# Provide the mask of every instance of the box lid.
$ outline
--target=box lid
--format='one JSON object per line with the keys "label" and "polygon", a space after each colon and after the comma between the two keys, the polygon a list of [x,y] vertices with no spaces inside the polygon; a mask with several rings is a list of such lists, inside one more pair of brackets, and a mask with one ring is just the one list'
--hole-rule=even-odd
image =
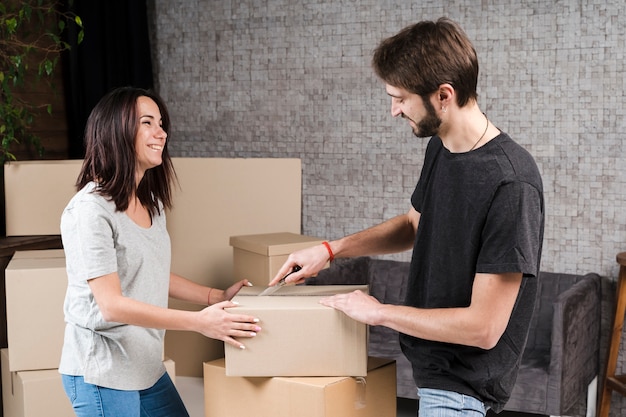
{"label": "box lid", "polygon": [[[353,292],[351,291],[359,290],[368,293],[368,285],[285,285],[270,295],[267,295],[270,297],[281,296],[330,296],[335,294]],[[242,287],[236,297],[258,296],[262,292],[269,287],[263,286],[254,286],[252,287]],[[266,296],[258,297],[260,299],[266,298]]]}
{"label": "box lid", "polygon": [[50,258],[22,258],[12,259],[7,266],[6,269],[7,272],[12,271],[37,270],[42,269],[55,268],[53,269],[60,268],[65,269],[66,265],[66,261],[64,257],[54,257]]}
{"label": "box lid", "polygon": [[19,250],[14,253],[12,259],[28,259],[51,258],[64,258],[65,254],[63,249],[46,249],[44,250]]}
{"label": "box lid", "polygon": [[312,246],[317,243],[321,243],[323,239],[287,232],[281,232],[277,233],[232,236],[230,236],[230,246],[252,252],[267,256],[283,255]]}
{"label": "box lid", "polygon": [[239,293],[232,299],[240,304],[236,307],[233,307],[234,311],[248,311],[248,309],[259,310],[285,310],[290,311],[294,309],[302,310],[326,308],[318,303],[321,299],[332,295],[351,292],[359,289],[367,294],[368,290],[368,285],[331,285],[309,286],[304,285],[294,286],[289,285],[282,287],[270,296],[257,296],[266,287],[243,287]]}

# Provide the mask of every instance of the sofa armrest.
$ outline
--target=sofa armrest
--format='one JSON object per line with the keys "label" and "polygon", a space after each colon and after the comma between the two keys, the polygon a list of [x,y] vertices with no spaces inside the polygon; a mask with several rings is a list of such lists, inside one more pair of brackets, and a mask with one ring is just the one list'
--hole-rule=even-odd
{"label": "sofa armrest", "polygon": [[587,390],[587,386],[598,373],[599,369],[600,308],[601,300],[601,277],[596,274],[587,274],[570,288],[559,295],[554,305],[552,338],[548,387],[547,395],[556,398],[560,397],[560,401],[547,403],[554,403],[561,404],[561,410],[546,410],[553,415],[559,415],[565,413],[574,405]]}

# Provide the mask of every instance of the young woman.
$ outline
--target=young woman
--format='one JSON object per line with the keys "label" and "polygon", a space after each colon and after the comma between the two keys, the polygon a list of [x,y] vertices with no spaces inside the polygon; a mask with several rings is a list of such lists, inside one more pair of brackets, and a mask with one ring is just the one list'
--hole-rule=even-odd
{"label": "young woman", "polygon": [[[85,133],[86,155],[77,182],[77,192],[61,215],[61,231],[67,266],[68,286],[64,307],[66,327],[63,351],[59,368],[66,392],[78,416],[151,416],[189,416],[162,363],[164,330],[190,330],[244,349],[238,339],[255,336],[260,329],[256,317],[229,313],[223,310],[236,305],[229,300],[245,285],[250,285],[247,280],[239,281],[224,291],[200,285],[170,272],[171,248],[164,210],[171,207],[171,187],[176,175],[166,145],[170,124],[168,112],[161,98],[153,92],[126,86],[110,92],[94,108],[88,120]],[[200,312],[168,309],[168,297],[209,306]]]}

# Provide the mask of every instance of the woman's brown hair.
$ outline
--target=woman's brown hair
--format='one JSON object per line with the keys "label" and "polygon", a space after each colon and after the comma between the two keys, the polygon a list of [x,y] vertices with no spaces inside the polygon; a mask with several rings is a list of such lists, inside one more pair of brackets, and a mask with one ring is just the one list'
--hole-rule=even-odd
{"label": "woman's brown hair", "polygon": [[135,185],[136,161],[135,138],[139,128],[139,119],[137,104],[139,97],[145,96],[153,100],[160,110],[163,130],[169,134],[170,124],[169,114],[163,100],[153,91],[130,87],[121,87],[112,91],[102,98],[94,108],[89,116],[85,131],[86,154],[76,184],[78,190],[82,189],[86,184],[92,181],[97,183],[96,191],[114,202],[118,211],[125,211],[128,207],[130,199],[134,194],[153,216],[160,213],[160,201],[164,208],[171,208],[172,204],[171,186],[176,176],[168,150],[169,139],[165,143],[162,152],[162,164],[146,171],[136,190]]}

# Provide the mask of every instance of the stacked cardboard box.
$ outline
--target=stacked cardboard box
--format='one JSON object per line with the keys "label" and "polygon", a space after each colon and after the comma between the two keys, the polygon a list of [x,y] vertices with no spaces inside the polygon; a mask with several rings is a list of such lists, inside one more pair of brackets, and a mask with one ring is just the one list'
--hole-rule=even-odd
{"label": "stacked cardboard box", "polygon": [[[340,311],[321,305],[320,299],[330,295],[358,290],[367,291],[367,286],[284,286],[269,296],[259,296],[265,287],[243,288],[234,299],[239,305],[229,310],[234,313],[249,314],[259,318],[262,330],[254,338],[242,340],[246,348],[241,349],[225,344],[225,358],[204,363],[205,417],[253,415],[259,417],[292,417],[391,417],[396,415],[395,361],[367,357],[367,326],[350,318]],[[258,255],[273,256],[269,246],[280,246],[280,241],[264,239],[265,249],[262,243],[254,252]],[[251,272],[251,276],[267,274],[265,269],[259,267]],[[230,239],[232,244],[241,246],[241,241]],[[261,261],[256,265],[267,265]]]}
{"label": "stacked cardboard box", "polygon": [[[242,416],[273,417],[396,417],[396,409],[395,360],[370,358],[367,377],[227,377],[224,358],[204,363],[204,385],[205,417],[238,417]],[[306,362],[306,357],[302,357],[301,362]]]}
{"label": "stacked cardboard box", "polygon": [[244,288],[233,300],[240,305],[227,310],[233,313],[251,315],[260,319],[259,325],[262,329],[254,338],[242,340],[247,349],[239,349],[231,345],[225,345],[226,372],[228,376],[260,377],[283,376],[356,376],[363,377],[367,375],[367,326],[350,318],[342,312],[322,305],[319,300],[330,295],[358,290],[367,292],[367,286],[284,286],[270,296],[257,296],[265,287],[254,287]]}
{"label": "stacked cardboard box", "polygon": [[[65,326],[63,312],[63,305],[67,283],[64,250],[17,251],[6,268],[6,293],[8,349],[1,349],[2,390],[4,417],[74,417],[73,410],[62,388],[61,377],[57,370],[60,359],[63,342]],[[164,358],[164,362],[171,377],[175,380],[175,365],[173,361]]]}
{"label": "stacked cardboard box", "polygon": [[289,232],[280,232],[276,233],[230,236],[230,244],[233,248],[233,275],[236,280],[247,279],[255,285],[265,286],[277,273],[292,252],[314,246],[322,243],[322,239]]}
{"label": "stacked cardboard box", "polygon": [[[232,284],[233,249],[228,245],[231,236],[274,231],[299,232],[301,228],[301,163],[299,159],[287,158],[195,158],[173,158],[179,185],[173,188],[174,207],[167,211],[167,225],[172,245],[172,271],[202,284],[217,288],[225,288]],[[63,161],[19,161],[4,165],[7,201],[6,214],[7,236],[58,235],[60,214],[76,191],[74,185],[83,161],[67,160]],[[166,337],[166,354],[176,361],[176,368],[180,375],[202,377],[203,362],[224,356],[222,343],[194,332],[168,331]],[[171,308],[194,310],[200,306],[171,299]],[[254,201],[254,210],[250,209],[250,201]]]}

